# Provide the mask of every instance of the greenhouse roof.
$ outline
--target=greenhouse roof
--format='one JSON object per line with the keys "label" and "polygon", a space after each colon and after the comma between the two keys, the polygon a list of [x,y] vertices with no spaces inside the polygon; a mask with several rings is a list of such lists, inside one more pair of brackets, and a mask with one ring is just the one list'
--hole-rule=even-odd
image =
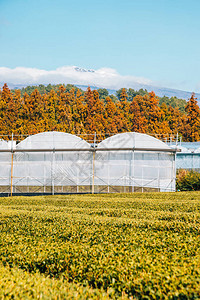
{"label": "greenhouse roof", "polygon": [[149,135],[135,132],[129,132],[125,133],[117,134],[104,140],[100,143],[98,145],[98,149],[104,149],[102,148],[109,149],[107,148],[118,149],[127,149],[150,150],[173,151],[173,150],[176,151],[176,150],[169,147],[168,145],[161,141]]}
{"label": "greenhouse roof", "polygon": [[4,141],[5,140],[0,140],[0,149],[9,149],[9,145],[8,142]]}
{"label": "greenhouse roof", "polygon": [[17,149],[69,149],[85,148],[84,149],[90,148],[90,144],[89,144],[85,141],[79,137],[76,136],[68,133],[60,132],[52,131],[54,132],[45,132],[30,136],[21,142],[17,145]]}
{"label": "greenhouse roof", "polygon": [[158,139],[148,135],[140,133],[134,132],[130,132],[117,134],[108,138],[104,140],[98,144],[91,144],[87,142],[81,138],[75,135],[67,133],[61,132],[51,131],[53,132],[45,132],[36,134],[28,137],[22,141],[13,148],[8,147],[8,143],[4,141],[0,141],[0,152],[35,152],[68,151],[72,152],[83,151],[131,151],[129,150],[140,151],[174,152],[181,151],[167,145],[167,144]]}

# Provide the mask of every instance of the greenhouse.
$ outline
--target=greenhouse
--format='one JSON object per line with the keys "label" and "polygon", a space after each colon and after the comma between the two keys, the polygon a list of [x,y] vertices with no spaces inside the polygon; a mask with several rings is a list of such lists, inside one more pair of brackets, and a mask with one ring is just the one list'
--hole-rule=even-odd
{"label": "greenhouse", "polygon": [[185,143],[187,147],[179,146],[179,148],[181,151],[177,153],[176,160],[176,166],[177,170],[180,169],[193,170],[199,172],[200,172],[200,147],[191,147],[194,143]]}
{"label": "greenhouse", "polygon": [[173,149],[161,141],[153,137],[143,134],[133,132],[117,134],[110,137],[98,143],[89,143],[85,140],[77,136],[71,134],[60,132],[45,132],[30,136],[17,144],[4,141],[0,141],[0,194],[44,194],[77,193],[113,193],[117,192],[174,191],[176,171],[175,162],[176,149]]}

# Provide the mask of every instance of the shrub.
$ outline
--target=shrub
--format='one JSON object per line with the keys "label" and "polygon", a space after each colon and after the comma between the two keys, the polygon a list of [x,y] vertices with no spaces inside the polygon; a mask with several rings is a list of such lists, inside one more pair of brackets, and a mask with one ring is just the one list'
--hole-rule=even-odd
{"label": "shrub", "polygon": [[197,172],[192,170],[191,171],[185,170],[181,169],[183,170],[179,170],[177,174],[176,187],[177,190],[180,191],[189,191],[196,190],[194,191],[200,190],[200,173]]}

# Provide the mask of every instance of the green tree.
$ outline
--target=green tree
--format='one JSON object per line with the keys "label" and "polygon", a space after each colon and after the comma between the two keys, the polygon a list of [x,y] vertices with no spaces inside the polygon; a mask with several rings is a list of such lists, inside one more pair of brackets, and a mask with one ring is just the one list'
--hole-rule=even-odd
{"label": "green tree", "polygon": [[107,89],[103,88],[101,88],[97,90],[99,95],[99,99],[103,100],[107,99],[105,98],[108,97],[109,93]]}

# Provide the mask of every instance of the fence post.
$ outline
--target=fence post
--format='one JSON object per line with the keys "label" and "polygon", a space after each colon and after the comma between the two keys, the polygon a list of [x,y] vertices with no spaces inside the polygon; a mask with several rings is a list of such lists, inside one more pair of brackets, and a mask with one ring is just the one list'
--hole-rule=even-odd
{"label": "fence post", "polygon": [[179,135],[178,137],[178,131],[177,133],[176,142],[176,146],[178,146],[178,139]]}
{"label": "fence post", "polygon": [[96,140],[96,131],[94,134],[94,141],[93,146],[94,148],[92,162],[92,194],[94,194],[94,184],[95,170],[95,154]]}
{"label": "fence post", "polygon": [[12,133],[11,148],[11,196],[12,198],[13,190],[13,133]]}
{"label": "fence post", "polygon": [[51,165],[52,171],[51,169],[52,175],[52,195],[54,195],[55,191],[55,186],[54,177],[55,173],[54,175],[54,170],[55,156],[55,148],[53,149],[52,158],[52,167]]}

